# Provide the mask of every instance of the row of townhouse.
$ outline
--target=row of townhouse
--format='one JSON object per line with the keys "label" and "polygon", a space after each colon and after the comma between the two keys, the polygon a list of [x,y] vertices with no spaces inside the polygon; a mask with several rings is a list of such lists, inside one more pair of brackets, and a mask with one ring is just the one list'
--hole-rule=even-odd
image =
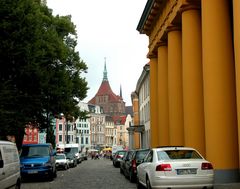
{"label": "row of townhouse", "polygon": [[131,120],[131,116],[129,115],[124,117],[123,121],[119,125],[113,117],[108,115],[103,112],[103,108],[100,106],[81,102],[79,105],[80,110],[89,112],[89,117],[85,119],[78,119],[73,122],[66,122],[64,116],[60,119],[56,119],[56,145],[60,147],[68,143],[78,143],[81,150],[90,149],[101,149],[105,147],[110,147],[114,145],[123,145],[124,147],[128,147],[128,134],[127,127],[129,127]]}
{"label": "row of townhouse", "polygon": [[[111,147],[114,145],[121,145],[124,147],[128,148],[129,144],[129,134],[127,128],[131,125],[132,119],[131,115],[123,116],[117,116],[113,117],[108,115],[103,112],[103,108],[101,106],[80,102],[79,105],[80,111],[85,111],[89,112],[88,118],[84,119],[77,119],[72,122],[66,120],[63,114],[61,118],[53,120],[52,125],[54,126],[54,130],[56,142],[56,146],[61,148],[68,143],[75,143],[79,144],[79,149],[84,150],[93,148],[94,149],[101,149],[105,147]],[[46,143],[46,132],[39,132],[39,130],[30,125],[25,128],[25,134],[23,144],[29,144]]]}

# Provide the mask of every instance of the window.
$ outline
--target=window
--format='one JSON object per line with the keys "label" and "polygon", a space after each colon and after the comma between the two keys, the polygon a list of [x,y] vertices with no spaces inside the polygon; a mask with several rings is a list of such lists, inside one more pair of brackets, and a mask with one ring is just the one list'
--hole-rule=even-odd
{"label": "window", "polygon": [[59,131],[62,131],[62,124],[59,124]]}
{"label": "window", "polygon": [[37,141],[37,133],[34,133],[34,139],[33,139],[36,143]]}
{"label": "window", "polygon": [[32,135],[30,133],[29,137],[29,141],[32,141]]}
{"label": "window", "polygon": [[59,142],[62,142],[62,135],[59,135]]}
{"label": "window", "polygon": [[196,151],[190,150],[167,150],[164,152],[162,152],[166,154],[165,155],[166,159],[202,159],[202,158]]}
{"label": "window", "polygon": [[85,144],[89,144],[88,143],[89,140],[87,136],[85,139]]}

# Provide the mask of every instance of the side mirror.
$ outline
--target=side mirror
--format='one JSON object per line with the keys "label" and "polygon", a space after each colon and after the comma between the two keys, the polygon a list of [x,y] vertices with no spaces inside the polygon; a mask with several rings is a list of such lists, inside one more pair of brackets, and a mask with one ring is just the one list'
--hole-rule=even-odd
{"label": "side mirror", "polygon": [[3,160],[0,160],[0,168],[3,168],[4,164]]}

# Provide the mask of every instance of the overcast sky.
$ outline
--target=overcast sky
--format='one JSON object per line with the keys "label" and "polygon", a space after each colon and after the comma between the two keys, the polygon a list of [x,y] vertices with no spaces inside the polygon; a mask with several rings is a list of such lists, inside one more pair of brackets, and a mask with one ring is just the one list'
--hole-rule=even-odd
{"label": "overcast sky", "polygon": [[87,102],[96,94],[103,79],[104,59],[106,56],[106,63],[108,74],[108,79],[112,89],[115,94],[119,95],[120,91],[120,84],[122,87],[122,92],[123,98],[127,105],[131,105],[131,94],[136,88],[137,81],[141,74],[143,67],[149,61],[146,57],[148,50],[148,36],[139,33],[136,29],[147,1],[148,0],[67,0],[47,0],[48,7],[52,9],[54,15],[72,15],[72,22],[76,25],[76,29],[78,34],[78,44],[77,49],[80,53],[80,57],[84,60],[88,67],[88,72],[85,76],[89,87],[87,98],[82,101]]}

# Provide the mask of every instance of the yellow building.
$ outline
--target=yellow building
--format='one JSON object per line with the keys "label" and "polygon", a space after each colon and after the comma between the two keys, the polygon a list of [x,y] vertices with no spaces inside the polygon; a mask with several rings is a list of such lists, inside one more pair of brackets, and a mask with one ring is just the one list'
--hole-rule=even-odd
{"label": "yellow building", "polygon": [[202,153],[208,160],[212,162],[215,170],[215,182],[233,182],[239,180],[240,124],[240,0],[148,0],[140,20],[136,29],[142,34],[146,34],[149,38],[149,51],[147,55],[150,60],[150,91],[151,133],[151,146],[154,147],[162,145],[181,145],[194,147]]}

